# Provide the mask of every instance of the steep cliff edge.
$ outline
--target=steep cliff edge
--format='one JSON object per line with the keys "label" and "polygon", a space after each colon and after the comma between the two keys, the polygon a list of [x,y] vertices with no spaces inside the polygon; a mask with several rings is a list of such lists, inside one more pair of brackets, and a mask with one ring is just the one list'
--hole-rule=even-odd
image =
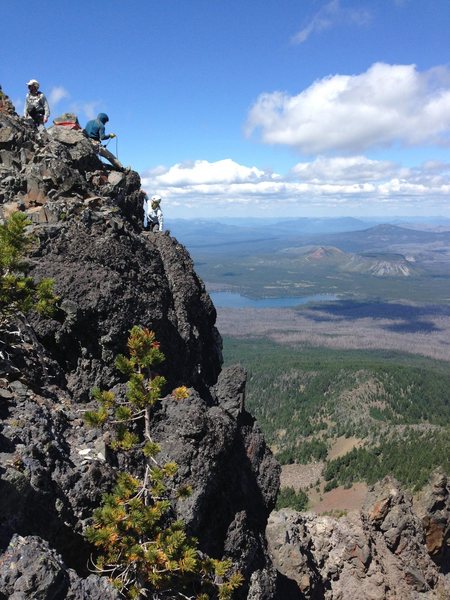
{"label": "steep cliff edge", "polygon": [[[0,113],[0,216],[5,217],[16,209],[28,213],[39,243],[32,257],[34,278],[52,277],[62,302],[53,319],[16,317],[0,333],[0,549],[0,598],[115,598],[117,594],[104,579],[89,574],[86,566],[92,550],[81,534],[102,494],[110,489],[121,460],[110,453],[100,431],[86,428],[81,415],[89,405],[92,386],[124,388],[114,366],[114,356],[124,351],[130,328],[136,323],[154,330],[166,357],[160,371],[168,380],[165,393],[154,415],[152,436],[161,444],[163,454],[179,464],[178,480],[193,486],[193,494],[188,500],[179,500],[176,509],[203,550],[217,557],[228,556],[246,579],[236,598],[275,599],[277,575],[267,554],[264,529],[277,494],[279,470],[256,423],[244,406],[245,374],[238,368],[221,371],[221,339],[215,327],[215,310],[186,250],[168,234],[143,234],[141,227],[140,179],[136,172],[119,173],[100,162],[88,140],[79,132],[58,128],[40,133],[14,114]],[[169,396],[172,389],[180,384],[189,387],[189,397],[180,402]]]}

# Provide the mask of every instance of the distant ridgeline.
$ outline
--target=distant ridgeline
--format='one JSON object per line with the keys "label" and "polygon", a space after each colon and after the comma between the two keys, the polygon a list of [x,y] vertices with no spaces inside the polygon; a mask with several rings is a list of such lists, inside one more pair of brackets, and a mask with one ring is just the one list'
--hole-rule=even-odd
{"label": "distant ridgeline", "polygon": [[175,221],[173,229],[180,240],[187,245],[195,260],[199,273],[206,282],[233,290],[254,298],[324,294],[329,293],[361,298],[381,298],[385,300],[404,300],[415,302],[449,304],[450,270],[450,231],[429,231],[389,225],[372,226],[368,223],[336,223],[335,227],[346,224],[349,228],[330,231],[335,220],[331,219],[314,231],[306,220],[294,220],[276,223],[264,222],[246,228],[236,224],[186,222],[182,227]]}

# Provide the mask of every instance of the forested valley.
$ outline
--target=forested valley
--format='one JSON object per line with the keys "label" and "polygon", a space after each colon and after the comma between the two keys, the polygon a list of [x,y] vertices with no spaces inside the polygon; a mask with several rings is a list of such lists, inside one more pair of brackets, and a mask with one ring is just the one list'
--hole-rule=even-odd
{"label": "forested valley", "polygon": [[[450,474],[450,374],[448,363],[414,355],[382,351],[348,351],[320,348],[279,345],[269,340],[239,340],[235,338],[224,338],[224,355],[226,364],[239,363],[248,370],[246,405],[256,417],[275,455],[282,465],[316,463],[322,463],[321,477],[324,493],[338,486],[351,487],[356,481],[372,484],[390,473],[412,491],[421,489],[433,471],[439,468]],[[306,506],[304,496],[295,496],[287,489],[279,499],[284,504]],[[346,440],[347,451],[338,453],[334,451],[339,440]]]}

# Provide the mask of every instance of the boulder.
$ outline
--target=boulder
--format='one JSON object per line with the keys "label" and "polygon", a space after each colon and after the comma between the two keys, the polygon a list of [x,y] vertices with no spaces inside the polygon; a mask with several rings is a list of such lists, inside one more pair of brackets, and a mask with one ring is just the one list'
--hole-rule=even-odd
{"label": "boulder", "polygon": [[0,594],[11,600],[23,600],[27,598],[38,598],[42,600],[59,600],[64,598],[68,600],[119,600],[119,595],[106,578],[92,575],[84,579],[78,577],[75,571],[67,568],[62,559],[45,541],[35,536],[22,537],[15,534],[2,557],[0,568]]}

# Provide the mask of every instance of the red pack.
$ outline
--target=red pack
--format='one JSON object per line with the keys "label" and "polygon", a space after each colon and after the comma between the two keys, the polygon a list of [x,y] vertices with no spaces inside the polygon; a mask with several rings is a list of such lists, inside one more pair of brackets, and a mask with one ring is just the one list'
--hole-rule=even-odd
{"label": "red pack", "polygon": [[62,126],[73,130],[77,130],[81,129],[78,119],[76,115],[72,113],[65,113],[62,115],[54,119],[53,122],[55,126]]}

